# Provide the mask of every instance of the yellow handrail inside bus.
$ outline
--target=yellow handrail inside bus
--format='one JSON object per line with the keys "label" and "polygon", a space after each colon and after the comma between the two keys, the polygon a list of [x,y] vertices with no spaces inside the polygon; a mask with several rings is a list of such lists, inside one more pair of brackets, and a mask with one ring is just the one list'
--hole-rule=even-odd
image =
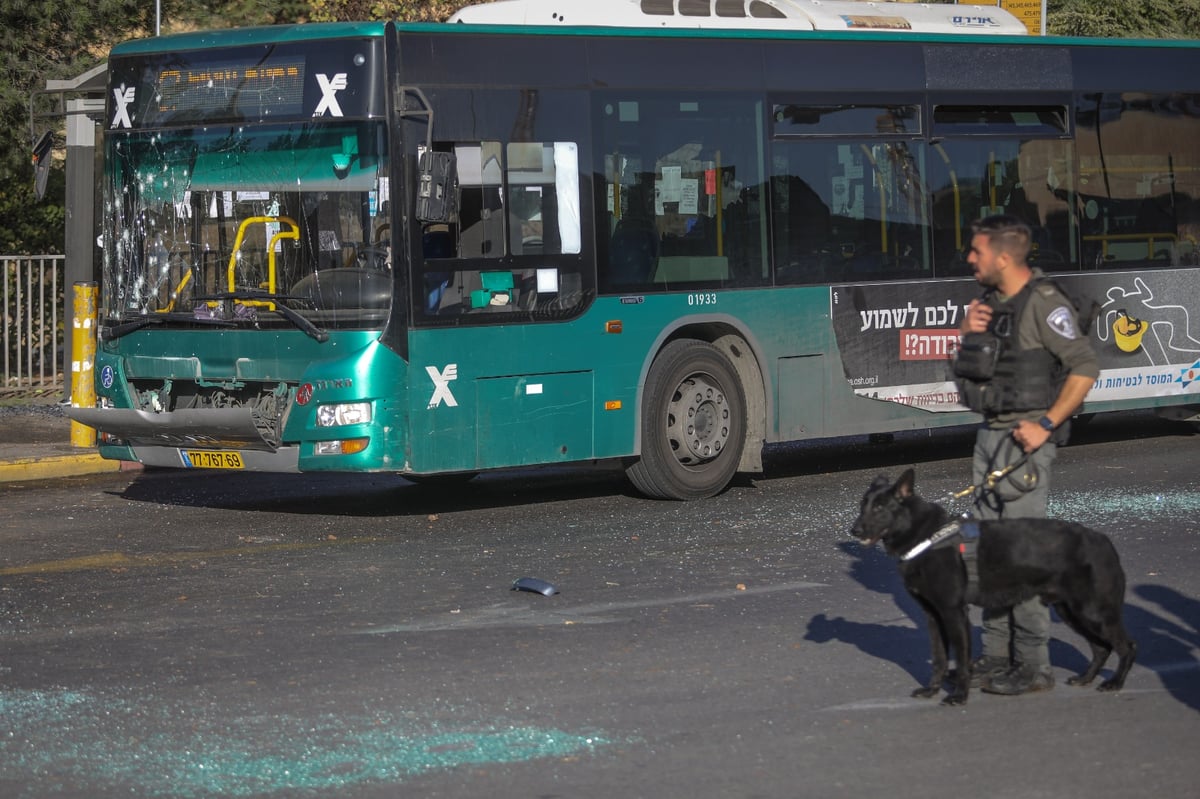
{"label": "yellow handrail inside bus", "polygon": [[716,201],[716,212],[717,256],[724,256],[723,227],[722,161],[720,149],[715,152],[715,185],[714,189]]}
{"label": "yellow handrail inside bus", "polygon": [[1102,259],[1107,260],[1109,256],[1109,243],[1136,242],[1145,241],[1147,246],[1146,259],[1151,261],[1155,256],[1156,252],[1155,245],[1162,242],[1175,243],[1179,239],[1175,233],[1135,233],[1082,235],[1083,242],[1100,242],[1102,249]]}
{"label": "yellow handrail inside bus", "polygon": [[[268,244],[268,278],[267,289],[270,294],[274,294],[276,285],[275,244],[285,238],[299,240],[299,226],[292,218],[284,216],[255,216],[243,220],[239,227],[234,243],[227,272],[228,292],[236,291],[235,273],[241,246],[247,229],[251,224],[288,224],[292,229],[288,231],[281,231],[272,236]],[[240,304],[251,306],[266,307],[271,310],[275,308],[274,303],[254,300],[235,300]]]}
{"label": "yellow handrail inside bus", "polygon": [[[228,291],[235,291],[235,271],[239,253],[247,228],[253,224],[287,223],[292,229],[288,231],[281,231],[273,236],[268,244],[268,281],[267,288],[270,294],[275,294],[276,285],[275,245],[283,239],[299,240],[299,226],[292,218],[284,216],[257,216],[245,219],[240,225],[230,258],[227,274]],[[171,298],[165,307],[156,311],[162,314],[172,312],[180,295],[192,278],[193,268],[189,267],[176,288],[171,294]],[[238,300],[243,305],[265,306],[274,311],[274,303],[270,302],[247,300]]]}
{"label": "yellow handrail inside bus", "polygon": [[613,172],[611,183],[613,194],[612,200],[613,204],[612,217],[614,224],[620,220],[622,216],[621,181],[621,158],[619,150],[614,152],[612,161],[613,165]]}
{"label": "yellow handrail inside bus", "polygon": [[960,189],[956,173],[948,155],[940,143],[934,147],[944,161],[947,167],[952,188],[954,213],[955,252],[961,254],[964,250],[961,211],[961,200]]}
{"label": "yellow handrail inside bus", "polygon": [[158,313],[168,313],[173,312],[176,302],[186,286],[190,281],[193,271],[190,266],[181,279],[178,286],[171,294],[170,300],[165,307],[157,310]]}
{"label": "yellow handrail inside bus", "polygon": [[997,196],[996,179],[997,176],[995,151],[989,153],[987,173],[987,178],[989,186],[989,203],[990,213],[996,213],[998,197]]}
{"label": "yellow handrail inside bus", "polygon": [[859,146],[871,164],[873,180],[878,186],[879,190],[880,230],[881,241],[880,250],[886,255],[888,251],[887,214],[887,207],[886,186],[884,182],[884,177],[880,171],[873,151],[865,144]]}

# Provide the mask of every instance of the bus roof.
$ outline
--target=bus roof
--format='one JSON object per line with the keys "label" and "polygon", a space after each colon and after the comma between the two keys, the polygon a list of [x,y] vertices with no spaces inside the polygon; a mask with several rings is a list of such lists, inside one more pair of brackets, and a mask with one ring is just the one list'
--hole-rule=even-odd
{"label": "bus roof", "polygon": [[219,29],[176,34],[127,41],[114,46],[112,56],[122,56],[248,45],[258,45],[339,38],[378,37],[383,35],[386,25],[383,21],[363,22],[299,24]]}
{"label": "bus roof", "polygon": [[551,25],[654,28],[858,31],[1023,35],[1028,32],[1024,24],[997,6],[872,2],[868,0],[500,0],[490,3],[465,7],[451,17],[448,22],[488,25]]}

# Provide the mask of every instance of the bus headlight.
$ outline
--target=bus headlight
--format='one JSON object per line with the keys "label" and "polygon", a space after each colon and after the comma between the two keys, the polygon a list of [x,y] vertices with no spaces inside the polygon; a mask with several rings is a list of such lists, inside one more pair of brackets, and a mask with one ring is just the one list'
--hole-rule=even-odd
{"label": "bus headlight", "polygon": [[341,403],[321,405],[317,410],[317,426],[322,427],[331,427],[369,423],[372,419],[372,411],[370,402],[358,402],[356,403]]}

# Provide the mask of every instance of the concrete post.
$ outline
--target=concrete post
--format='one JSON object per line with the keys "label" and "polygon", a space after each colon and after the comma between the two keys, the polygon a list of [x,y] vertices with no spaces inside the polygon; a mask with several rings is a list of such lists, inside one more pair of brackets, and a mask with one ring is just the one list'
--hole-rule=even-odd
{"label": "concrete post", "polygon": [[[95,212],[97,178],[96,173],[96,124],[90,114],[103,114],[103,99],[73,99],[66,102],[66,123],[67,127],[65,265],[64,286],[72,286],[80,282],[91,282],[96,280],[94,257],[96,237]],[[66,330],[73,330],[73,299],[69,295],[64,297],[64,322]],[[65,391],[70,397],[71,375],[64,369],[66,382]]]}

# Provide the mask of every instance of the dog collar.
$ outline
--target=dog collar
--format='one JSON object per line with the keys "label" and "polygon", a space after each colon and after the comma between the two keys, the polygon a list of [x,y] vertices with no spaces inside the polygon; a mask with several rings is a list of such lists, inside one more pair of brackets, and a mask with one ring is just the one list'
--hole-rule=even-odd
{"label": "dog collar", "polygon": [[903,561],[908,561],[913,559],[929,549],[960,532],[962,525],[961,520],[954,520],[941,527],[929,538],[919,543],[900,558]]}

